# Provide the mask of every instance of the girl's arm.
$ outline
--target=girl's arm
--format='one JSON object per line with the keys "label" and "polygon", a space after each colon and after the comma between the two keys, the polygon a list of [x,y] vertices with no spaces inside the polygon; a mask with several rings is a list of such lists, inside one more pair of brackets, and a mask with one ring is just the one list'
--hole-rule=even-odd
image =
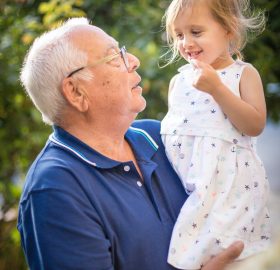
{"label": "girl's arm", "polygon": [[250,136],[256,136],[260,134],[265,127],[266,119],[266,108],[262,82],[258,72],[255,68],[249,65],[245,67],[240,82],[240,91],[241,99],[232,93],[227,86],[223,84],[216,72],[210,65],[197,61],[196,60],[196,65],[199,69],[199,74],[194,83],[194,86],[200,90],[211,94],[235,127],[241,132]]}
{"label": "girl's arm", "polygon": [[170,109],[170,95],[173,89],[176,79],[178,75],[177,73],[170,81],[169,85],[168,96],[168,106]]}
{"label": "girl's arm", "polygon": [[[256,136],[260,134],[264,128],[266,123],[266,106],[263,87],[261,78],[257,70],[253,66],[249,65],[244,69],[240,82],[240,91],[241,99],[249,106],[251,111],[248,112],[248,118],[247,122],[249,122],[246,134],[252,136]],[[246,126],[246,121],[245,124]]]}

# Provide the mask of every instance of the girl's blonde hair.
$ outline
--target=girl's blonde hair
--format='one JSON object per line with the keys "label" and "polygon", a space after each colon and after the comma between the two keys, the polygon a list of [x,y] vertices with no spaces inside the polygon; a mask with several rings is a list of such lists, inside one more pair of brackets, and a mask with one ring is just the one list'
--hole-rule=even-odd
{"label": "girl's blonde hair", "polygon": [[263,11],[253,11],[250,7],[250,0],[173,0],[169,6],[163,18],[163,22],[165,22],[167,41],[172,54],[167,60],[167,65],[175,61],[179,54],[178,51],[178,41],[174,29],[174,22],[180,11],[185,8],[191,8],[198,4],[203,4],[208,5],[214,19],[228,31],[232,36],[230,43],[229,51],[231,55],[235,56],[239,59],[243,58],[241,51],[245,46],[249,38],[262,32],[265,28],[265,17]]}

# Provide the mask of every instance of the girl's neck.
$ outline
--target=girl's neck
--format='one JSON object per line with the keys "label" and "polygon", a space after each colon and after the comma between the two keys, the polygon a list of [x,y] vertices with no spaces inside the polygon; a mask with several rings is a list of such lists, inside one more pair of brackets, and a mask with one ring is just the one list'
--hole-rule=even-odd
{"label": "girl's neck", "polygon": [[216,61],[210,65],[216,70],[218,70],[223,69],[231,65],[235,62],[233,58],[230,56],[228,56],[228,57],[216,59]]}

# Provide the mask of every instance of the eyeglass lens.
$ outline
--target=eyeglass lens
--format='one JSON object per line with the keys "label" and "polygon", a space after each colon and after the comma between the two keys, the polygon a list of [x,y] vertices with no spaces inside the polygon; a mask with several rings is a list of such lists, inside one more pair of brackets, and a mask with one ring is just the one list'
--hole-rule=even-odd
{"label": "eyeglass lens", "polygon": [[125,47],[122,47],[120,51],[121,55],[121,57],[122,57],[124,62],[127,69],[129,69],[129,63],[127,53],[127,51]]}

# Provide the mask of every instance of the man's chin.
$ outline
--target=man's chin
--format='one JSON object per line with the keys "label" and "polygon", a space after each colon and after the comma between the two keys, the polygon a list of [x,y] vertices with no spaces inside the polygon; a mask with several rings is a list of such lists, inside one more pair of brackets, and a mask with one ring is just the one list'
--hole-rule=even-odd
{"label": "man's chin", "polygon": [[143,102],[142,106],[139,112],[141,112],[145,110],[147,103],[146,105],[146,101],[144,97],[142,95]]}

